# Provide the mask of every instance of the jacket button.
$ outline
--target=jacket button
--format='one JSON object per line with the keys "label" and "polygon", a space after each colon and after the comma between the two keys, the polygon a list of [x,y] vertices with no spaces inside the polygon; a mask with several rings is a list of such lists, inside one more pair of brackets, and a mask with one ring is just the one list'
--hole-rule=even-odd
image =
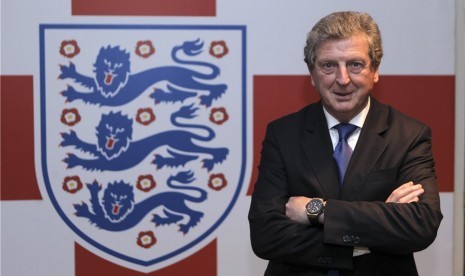
{"label": "jacket button", "polygon": [[319,257],[317,261],[320,264],[326,264],[324,265],[332,264],[334,262],[334,258],[327,256],[321,256],[323,257]]}
{"label": "jacket button", "polygon": [[344,241],[342,242],[348,243],[352,243],[353,241],[353,236],[349,235],[343,235],[342,240]]}

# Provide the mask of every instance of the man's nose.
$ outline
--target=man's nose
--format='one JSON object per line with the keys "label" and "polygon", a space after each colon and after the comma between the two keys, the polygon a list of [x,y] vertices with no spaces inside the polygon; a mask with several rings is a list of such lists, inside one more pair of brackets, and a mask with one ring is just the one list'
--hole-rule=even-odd
{"label": "man's nose", "polygon": [[349,72],[348,71],[346,66],[338,66],[338,68],[336,72],[336,82],[341,86],[345,86],[349,84],[350,82]]}

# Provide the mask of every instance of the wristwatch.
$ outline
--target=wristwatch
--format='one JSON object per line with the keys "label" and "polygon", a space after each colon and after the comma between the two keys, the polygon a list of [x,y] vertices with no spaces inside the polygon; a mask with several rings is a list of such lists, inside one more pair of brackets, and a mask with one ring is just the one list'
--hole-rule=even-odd
{"label": "wristwatch", "polygon": [[306,211],[308,219],[311,225],[317,225],[319,224],[318,217],[323,213],[325,205],[323,199],[319,198],[313,198],[307,203],[306,207]]}

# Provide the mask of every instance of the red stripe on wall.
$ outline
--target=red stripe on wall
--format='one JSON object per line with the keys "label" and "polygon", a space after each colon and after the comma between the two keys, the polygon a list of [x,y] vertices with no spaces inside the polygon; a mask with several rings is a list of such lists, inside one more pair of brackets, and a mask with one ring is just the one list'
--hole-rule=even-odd
{"label": "red stripe on wall", "polygon": [[42,199],[38,186],[35,172],[34,159],[34,132],[33,97],[33,76],[0,76],[1,114],[1,187],[0,200],[38,200]]}
{"label": "red stripe on wall", "polygon": [[141,0],[114,0],[110,1],[104,0],[72,0],[72,15],[114,15],[137,16],[216,16],[216,0]]}
{"label": "red stripe on wall", "polygon": [[[432,128],[433,136],[433,152],[435,157],[439,188],[441,192],[448,192],[453,191],[454,143],[454,104],[455,76],[382,76],[374,91],[374,97],[384,103],[391,105],[402,112],[428,124]],[[253,167],[251,181],[248,191],[248,195],[252,194],[254,184],[257,178],[257,167],[259,162],[261,146],[267,124],[272,120],[286,114],[296,111],[307,104],[319,100],[317,93],[311,85],[309,76],[254,76],[254,108],[253,121],[254,125],[253,142]]]}
{"label": "red stripe on wall", "polygon": [[164,268],[150,273],[142,273],[114,264],[93,254],[82,247],[79,244],[75,243],[75,276],[84,276],[95,275],[96,271],[100,275],[125,276],[162,276],[185,275],[192,275],[213,276],[217,276],[217,241],[215,240],[199,251],[183,260],[170,266]]}
{"label": "red stripe on wall", "polygon": [[248,191],[248,196],[252,193],[254,184],[257,180],[258,172],[257,166],[259,164],[261,145],[265,132],[267,124],[271,121],[284,115],[298,110],[311,102],[317,101],[318,97],[311,84],[309,76],[254,76],[253,81],[253,164],[251,180]]}

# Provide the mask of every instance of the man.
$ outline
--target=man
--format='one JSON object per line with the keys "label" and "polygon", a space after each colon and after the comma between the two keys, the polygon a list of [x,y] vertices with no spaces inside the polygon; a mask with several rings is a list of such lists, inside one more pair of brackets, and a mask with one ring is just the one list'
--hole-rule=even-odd
{"label": "man", "polygon": [[378,71],[383,53],[378,26],[368,14],[352,12],[338,12],[329,15],[319,21],[308,35],[304,55],[310,72],[312,84],[322,100],[314,103],[295,113],[276,120],[268,125],[262,149],[258,180],[253,194],[249,215],[252,247],[257,256],[270,261],[264,275],[418,275],[412,252],[423,250],[434,241],[442,217],[431,146],[431,132],[429,127],[375,100],[371,95],[373,86],[378,80]]}

